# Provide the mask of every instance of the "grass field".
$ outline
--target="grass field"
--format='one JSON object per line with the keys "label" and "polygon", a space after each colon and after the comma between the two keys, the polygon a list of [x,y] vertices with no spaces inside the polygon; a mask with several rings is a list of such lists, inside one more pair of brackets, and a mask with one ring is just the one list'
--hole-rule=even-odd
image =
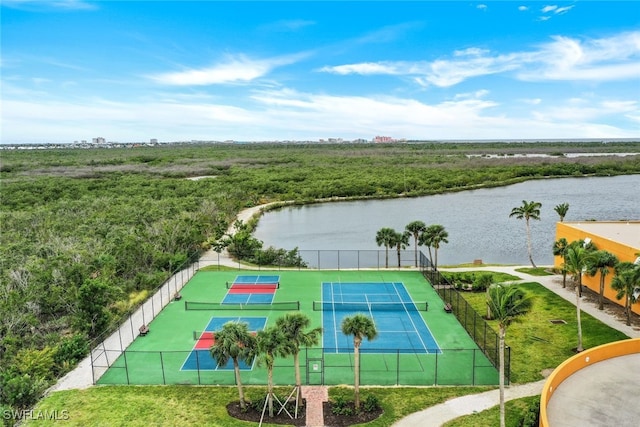
{"label": "grass field", "polygon": [[[313,311],[313,301],[322,301],[322,283],[402,283],[414,302],[428,302],[429,310],[411,314],[419,315],[432,335],[442,353],[414,352],[409,344],[394,343],[395,349],[384,342],[384,337],[367,344],[367,352],[362,354],[361,381],[362,385],[481,385],[498,384],[497,372],[453,316],[444,312],[442,300],[418,271],[278,271],[279,287],[273,294],[273,307],[289,302],[299,302],[301,311],[310,318],[313,327],[323,325],[323,311]],[[232,369],[216,369],[206,349],[197,353],[197,361],[191,352],[195,344],[194,331],[198,337],[210,322],[222,319],[252,319],[255,323],[270,326],[286,311],[264,309],[262,303],[259,310],[185,310],[185,304],[194,301],[219,303],[229,296],[228,283],[233,283],[239,271],[201,271],[196,274],[181,292],[183,300],[171,302],[150,324],[150,333],[143,337],[138,337],[101,378],[98,384],[205,384],[234,385],[235,381]],[[301,355],[301,366],[304,383],[334,385],[351,383],[353,376],[353,355],[349,352],[324,352],[322,342],[318,348],[304,349]],[[273,376],[277,385],[294,384],[293,359],[277,359]],[[242,379],[245,384],[261,385],[266,383],[266,369],[256,365],[242,371]],[[273,272],[243,271],[242,275],[273,275]],[[324,330],[326,334],[342,334],[341,330]]]}

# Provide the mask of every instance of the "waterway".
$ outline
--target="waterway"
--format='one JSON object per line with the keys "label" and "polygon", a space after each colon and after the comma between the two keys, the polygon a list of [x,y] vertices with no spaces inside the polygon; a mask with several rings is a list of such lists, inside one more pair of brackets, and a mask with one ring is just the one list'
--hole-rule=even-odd
{"label": "waterway", "polygon": [[513,208],[521,206],[523,200],[542,203],[540,220],[530,220],[534,261],[539,265],[553,265],[552,245],[555,240],[555,227],[559,217],[553,208],[562,202],[570,205],[565,221],[615,221],[640,220],[640,174],[611,177],[591,177],[533,180],[508,186],[466,191],[414,198],[337,202],[287,207],[263,214],[254,235],[268,246],[290,249],[297,247],[301,250],[380,250],[375,241],[376,232],[383,227],[390,227],[401,232],[409,222],[420,220],[428,225],[441,223],[449,234],[448,243],[442,245],[438,253],[438,265],[468,263],[480,258],[485,263],[528,264],[525,227],[525,222],[509,216]]}

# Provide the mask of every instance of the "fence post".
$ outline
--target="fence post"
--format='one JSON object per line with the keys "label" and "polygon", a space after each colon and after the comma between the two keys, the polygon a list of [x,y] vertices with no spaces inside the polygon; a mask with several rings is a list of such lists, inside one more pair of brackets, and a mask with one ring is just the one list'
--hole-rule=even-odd
{"label": "fence post", "polygon": [[399,385],[400,381],[399,377],[400,375],[400,351],[398,348],[396,355],[397,374],[396,379],[396,385]]}
{"label": "fence post", "polygon": [[438,385],[438,363],[439,355],[437,351],[436,353],[435,364],[434,381],[434,385]]}
{"label": "fence post", "polygon": [[475,377],[476,369],[476,351],[477,350],[473,349],[473,356],[472,361],[473,359],[472,370],[472,385],[476,386],[476,375]]}
{"label": "fence post", "polygon": [[196,357],[196,361],[198,380],[198,385],[201,385],[200,371],[199,358],[199,351],[197,350],[195,350]]}
{"label": "fence post", "polygon": [[162,351],[159,352],[161,367],[163,379],[163,385],[166,385],[165,371],[164,368],[163,360]]}
{"label": "fence post", "polygon": [[130,385],[130,381],[128,371],[128,365],[126,357],[126,351],[123,352],[123,357],[125,368],[126,377],[127,381],[127,385]]}

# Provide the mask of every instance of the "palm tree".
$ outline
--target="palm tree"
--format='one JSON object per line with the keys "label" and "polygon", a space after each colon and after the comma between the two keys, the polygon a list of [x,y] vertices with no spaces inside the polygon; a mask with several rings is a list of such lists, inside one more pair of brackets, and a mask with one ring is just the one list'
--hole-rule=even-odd
{"label": "palm tree", "polygon": [[562,257],[562,267],[563,283],[562,287],[565,288],[566,286],[566,276],[567,272],[564,264],[566,260],[566,253],[568,245],[568,241],[564,238],[560,238],[558,241],[554,242],[553,247],[553,255]]}
{"label": "palm tree", "polygon": [[299,352],[301,346],[309,347],[318,344],[322,331],[322,327],[317,327],[311,330],[306,331],[310,324],[310,319],[304,314],[300,312],[292,312],[286,314],[276,320],[276,327],[282,331],[285,337],[293,346],[294,366],[295,370],[296,392],[296,407],[295,418],[297,418],[297,410],[302,401],[301,396],[301,378],[299,362]]}
{"label": "palm tree", "polygon": [[438,224],[434,224],[427,227],[421,236],[421,243],[427,246],[429,250],[430,258],[431,256],[431,247],[435,248],[434,249],[434,253],[435,257],[433,260],[434,268],[437,269],[438,261],[438,251],[441,243],[448,243],[448,233],[443,226]]}
{"label": "palm tree", "polygon": [[388,251],[390,247],[392,247],[394,241],[394,237],[396,232],[391,228],[385,227],[377,231],[376,238],[376,242],[378,246],[385,246],[385,268],[388,268]]}
{"label": "palm tree", "polygon": [[498,284],[489,287],[487,294],[487,303],[493,319],[497,320],[499,328],[499,376],[500,398],[500,426],[505,427],[505,410],[504,387],[504,355],[506,331],[511,322],[518,320],[519,316],[526,314],[531,308],[531,299],[525,295],[523,291],[513,285],[505,286]]}
{"label": "palm tree", "polygon": [[418,241],[420,234],[424,232],[426,228],[425,222],[417,220],[413,221],[406,225],[405,230],[413,235],[414,241],[414,251],[415,267],[418,267],[418,247],[419,245]]}
{"label": "palm tree", "polygon": [[615,275],[612,280],[611,285],[612,288],[617,291],[616,298],[619,300],[623,298],[625,299],[626,326],[631,326],[631,308],[632,304],[637,303],[640,299],[640,295],[637,290],[640,289],[640,265],[628,262],[622,262],[617,265],[615,269]]}
{"label": "palm tree", "polygon": [[513,208],[509,216],[510,217],[514,217],[514,216],[518,219],[525,219],[526,227],[527,243],[528,253],[529,259],[533,267],[536,268],[535,264],[532,257],[532,248],[530,226],[530,219],[540,220],[540,213],[541,203],[532,201],[530,203],[523,199],[523,206]]}
{"label": "palm tree", "polygon": [[578,333],[578,345],[576,349],[577,352],[583,352],[582,340],[581,313],[580,303],[582,282],[582,274],[586,271],[592,252],[585,248],[581,241],[575,241],[568,246],[564,266],[567,272],[572,275],[576,284],[575,288],[576,300],[576,309]]}
{"label": "palm tree", "polygon": [[268,379],[268,384],[266,404],[268,404],[268,413],[269,417],[274,417],[273,406],[273,370],[276,357],[285,357],[294,352],[293,344],[288,340],[282,330],[278,327],[274,325],[265,329],[258,331],[257,338],[257,346],[258,360],[259,364],[263,364],[267,367]]}
{"label": "palm tree", "polygon": [[241,322],[226,322],[219,331],[214,332],[214,343],[210,350],[212,357],[216,360],[217,366],[221,367],[227,364],[230,358],[233,362],[236,382],[238,390],[241,408],[246,410],[246,407],[240,373],[239,362],[243,361],[250,364],[255,356],[256,346],[256,338],[249,332],[247,323]]}
{"label": "palm tree", "polygon": [[610,271],[609,269],[615,267],[619,261],[615,255],[605,250],[600,250],[593,252],[591,261],[588,266],[588,275],[593,276],[600,272],[600,283],[599,294],[598,309],[603,310],[604,299],[605,279],[606,275],[608,275]]}
{"label": "palm tree", "polygon": [[554,208],[555,212],[559,215],[560,219],[560,222],[563,222],[564,218],[566,215],[569,209],[569,204],[567,203],[561,203],[563,204],[556,205]]}
{"label": "palm tree", "polygon": [[398,268],[402,267],[401,266],[401,250],[404,250],[409,243],[410,233],[405,231],[404,233],[398,232],[394,232],[393,245],[396,247],[397,253]]}
{"label": "palm tree", "polygon": [[360,407],[359,384],[360,380],[360,362],[359,351],[363,338],[366,338],[369,342],[377,337],[377,330],[372,319],[362,314],[356,314],[344,318],[341,325],[342,332],[346,335],[353,335],[354,339],[354,384],[355,404],[356,412]]}

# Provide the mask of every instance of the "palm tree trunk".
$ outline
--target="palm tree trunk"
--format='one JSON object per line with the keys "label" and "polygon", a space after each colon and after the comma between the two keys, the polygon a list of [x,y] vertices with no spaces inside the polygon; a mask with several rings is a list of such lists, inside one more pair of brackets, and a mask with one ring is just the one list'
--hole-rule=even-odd
{"label": "palm tree trunk", "polygon": [[436,246],[434,249],[435,260],[434,258],[434,266],[437,270],[438,262],[438,249]]}
{"label": "palm tree trunk", "polygon": [[[299,362],[299,354],[297,351],[294,355],[295,375],[296,389],[297,387],[296,396],[296,403],[297,405],[301,405],[302,401],[301,392],[301,376]],[[296,415],[297,413],[297,408],[296,410]]]}
{"label": "palm tree trunk", "polygon": [[415,267],[418,267],[418,254],[417,256],[418,250],[417,248],[418,244],[418,239],[416,238],[414,238],[414,251]]}
{"label": "palm tree trunk", "polygon": [[578,338],[578,345],[576,351],[581,352],[583,351],[582,338],[581,318],[580,299],[579,290],[581,287],[581,273],[579,276],[578,284],[576,288],[576,304],[577,316]]}
{"label": "palm tree trunk", "polygon": [[604,298],[603,293],[604,295],[604,287],[605,277],[601,272],[600,283],[599,302],[598,308],[599,310],[603,310]]}
{"label": "palm tree trunk", "polygon": [[505,363],[504,359],[505,341],[506,330],[504,325],[501,324],[499,330],[500,328],[499,345],[499,385],[500,407],[500,427],[505,427],[505,399],[504,394],[505,384],[504,375]]}
{"label": "palm tree trunk", "polygon": [[360,404],[359,388],[360,376],[360,358],[359,349],[360,343],[356,343],[354,346],[354,402],[356,410],[359,410]]}
{"label": "palm tree trunk", "polygon": [[238,390],[240,402],[240,406],[242,409],[246,409],[245,399],[244,396],[240,373],[239,365],[237,359],[233,359],[235,378]]}
{"label": "palm tree trunk", "polygon": [[388,268],[388,251],[389,247],[387,246],[385,246],[385,268]]}
{"label": "palm tree trunk", "polygon": [[630,317],[631,319],[631,301],[629,296],[627,295],[625,304],[626,320],[626,324],[627,326],[631,326]]}
{"label": "palm tree trunk", "polygon": [[402,267],[401,266],[401,249],[399,248],[398,247],[397,252],[398,268]]}
{"label": "palm tree trunk", "polygon": [[273,369],[271,366],[268,370],[268,409],[269,417],[273,417],[274,415],[273,404]]}
{"label": "palm tree trunk", "polygon": [[531,235],[529,221],[527,217],[526,222],[527,243],[529,259],[533,268],[537,268],[533,260],[532,255],[532,248]]}

